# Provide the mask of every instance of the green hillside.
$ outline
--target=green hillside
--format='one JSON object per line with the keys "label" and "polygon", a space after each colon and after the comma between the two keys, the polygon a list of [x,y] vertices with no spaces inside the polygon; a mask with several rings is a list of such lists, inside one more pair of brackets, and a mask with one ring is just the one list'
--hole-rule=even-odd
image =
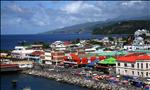
{"label": "green hillside", "polygon": [[94,28],[92,33],[95,34],[134,34],[135,31],[139,29],[145,29],[150,30],[150,20],[131,20],[127,21],[120,21],[110,24],[103,26],[96,27]]}

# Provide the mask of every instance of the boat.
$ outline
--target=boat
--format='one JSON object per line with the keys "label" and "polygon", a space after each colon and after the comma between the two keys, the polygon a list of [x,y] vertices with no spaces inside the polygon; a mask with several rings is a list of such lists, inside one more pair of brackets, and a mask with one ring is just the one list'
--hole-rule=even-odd
{"label": "boat", "polygon": [[31,88],[30,87],[27,87],[23,88],[23,90],[31,90]]}

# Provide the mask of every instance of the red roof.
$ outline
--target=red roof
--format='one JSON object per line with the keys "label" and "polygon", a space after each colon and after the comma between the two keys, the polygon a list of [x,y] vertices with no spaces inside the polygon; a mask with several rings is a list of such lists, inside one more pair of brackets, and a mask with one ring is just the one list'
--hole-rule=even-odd
{"label": "red roof", "polygon": [[69,45],[72,44],[68,41],[65,41],[64,44],[65,45]]}
{"label": "red roof", "polygon": [[30,54],[34,55],[39,56],[41,55],[44,55],[44,52],[40,51],[35,51]]}
{"label": "red roof", "polygon": [[131,55],[121,56],[117,57],[118,62],[119,61],[128,62],[136,62],[138,60],[150,60],[150,55],[144,54],[140,54],[142,55]]}

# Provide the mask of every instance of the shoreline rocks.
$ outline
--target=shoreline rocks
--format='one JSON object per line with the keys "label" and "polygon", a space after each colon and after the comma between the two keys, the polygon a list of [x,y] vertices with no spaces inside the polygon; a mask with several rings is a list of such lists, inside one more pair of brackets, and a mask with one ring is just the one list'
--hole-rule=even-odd
{"label": "shoreline rocks", "polygon": [[141,88],[137,88],[132,86],[127,86],[129,87],[114,84],[106,83],[100,82],[102,81],[97,81],[90,79],[89,80],[85,79],[84,78],[84,77],[79,76],[70,74],[68,73],[60,73],[53,71],[49,71],[37,70],[31,69],[33,70],[27,70],[22,72],[22,73],[31,75],[43,77],[51,80],[55,80],[59,82],[66,83],[79,86],[92,89],[95,90],[142,90]]}

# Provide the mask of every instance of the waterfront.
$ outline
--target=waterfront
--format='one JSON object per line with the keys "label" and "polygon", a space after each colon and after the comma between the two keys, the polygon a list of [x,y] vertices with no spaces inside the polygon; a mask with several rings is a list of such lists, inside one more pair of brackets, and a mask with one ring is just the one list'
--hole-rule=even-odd
{"label": "waterfront", "polygon": [[[58,82],[54,81],[55,80],[50,80],[43,78],[29,75],[23,74],[16,73],[12,74],[5,74],[1,75],[1,90],[21,90],[26,87],[30,87],[31,89],[32,90],[61,90],[59,89],[64,90],[88,90],[90,89],[80,87],[78,86],[71,85]],[[14,89],[11,84],[12,80],[18,80],[17,85],[16,89],[15,87]]]}

